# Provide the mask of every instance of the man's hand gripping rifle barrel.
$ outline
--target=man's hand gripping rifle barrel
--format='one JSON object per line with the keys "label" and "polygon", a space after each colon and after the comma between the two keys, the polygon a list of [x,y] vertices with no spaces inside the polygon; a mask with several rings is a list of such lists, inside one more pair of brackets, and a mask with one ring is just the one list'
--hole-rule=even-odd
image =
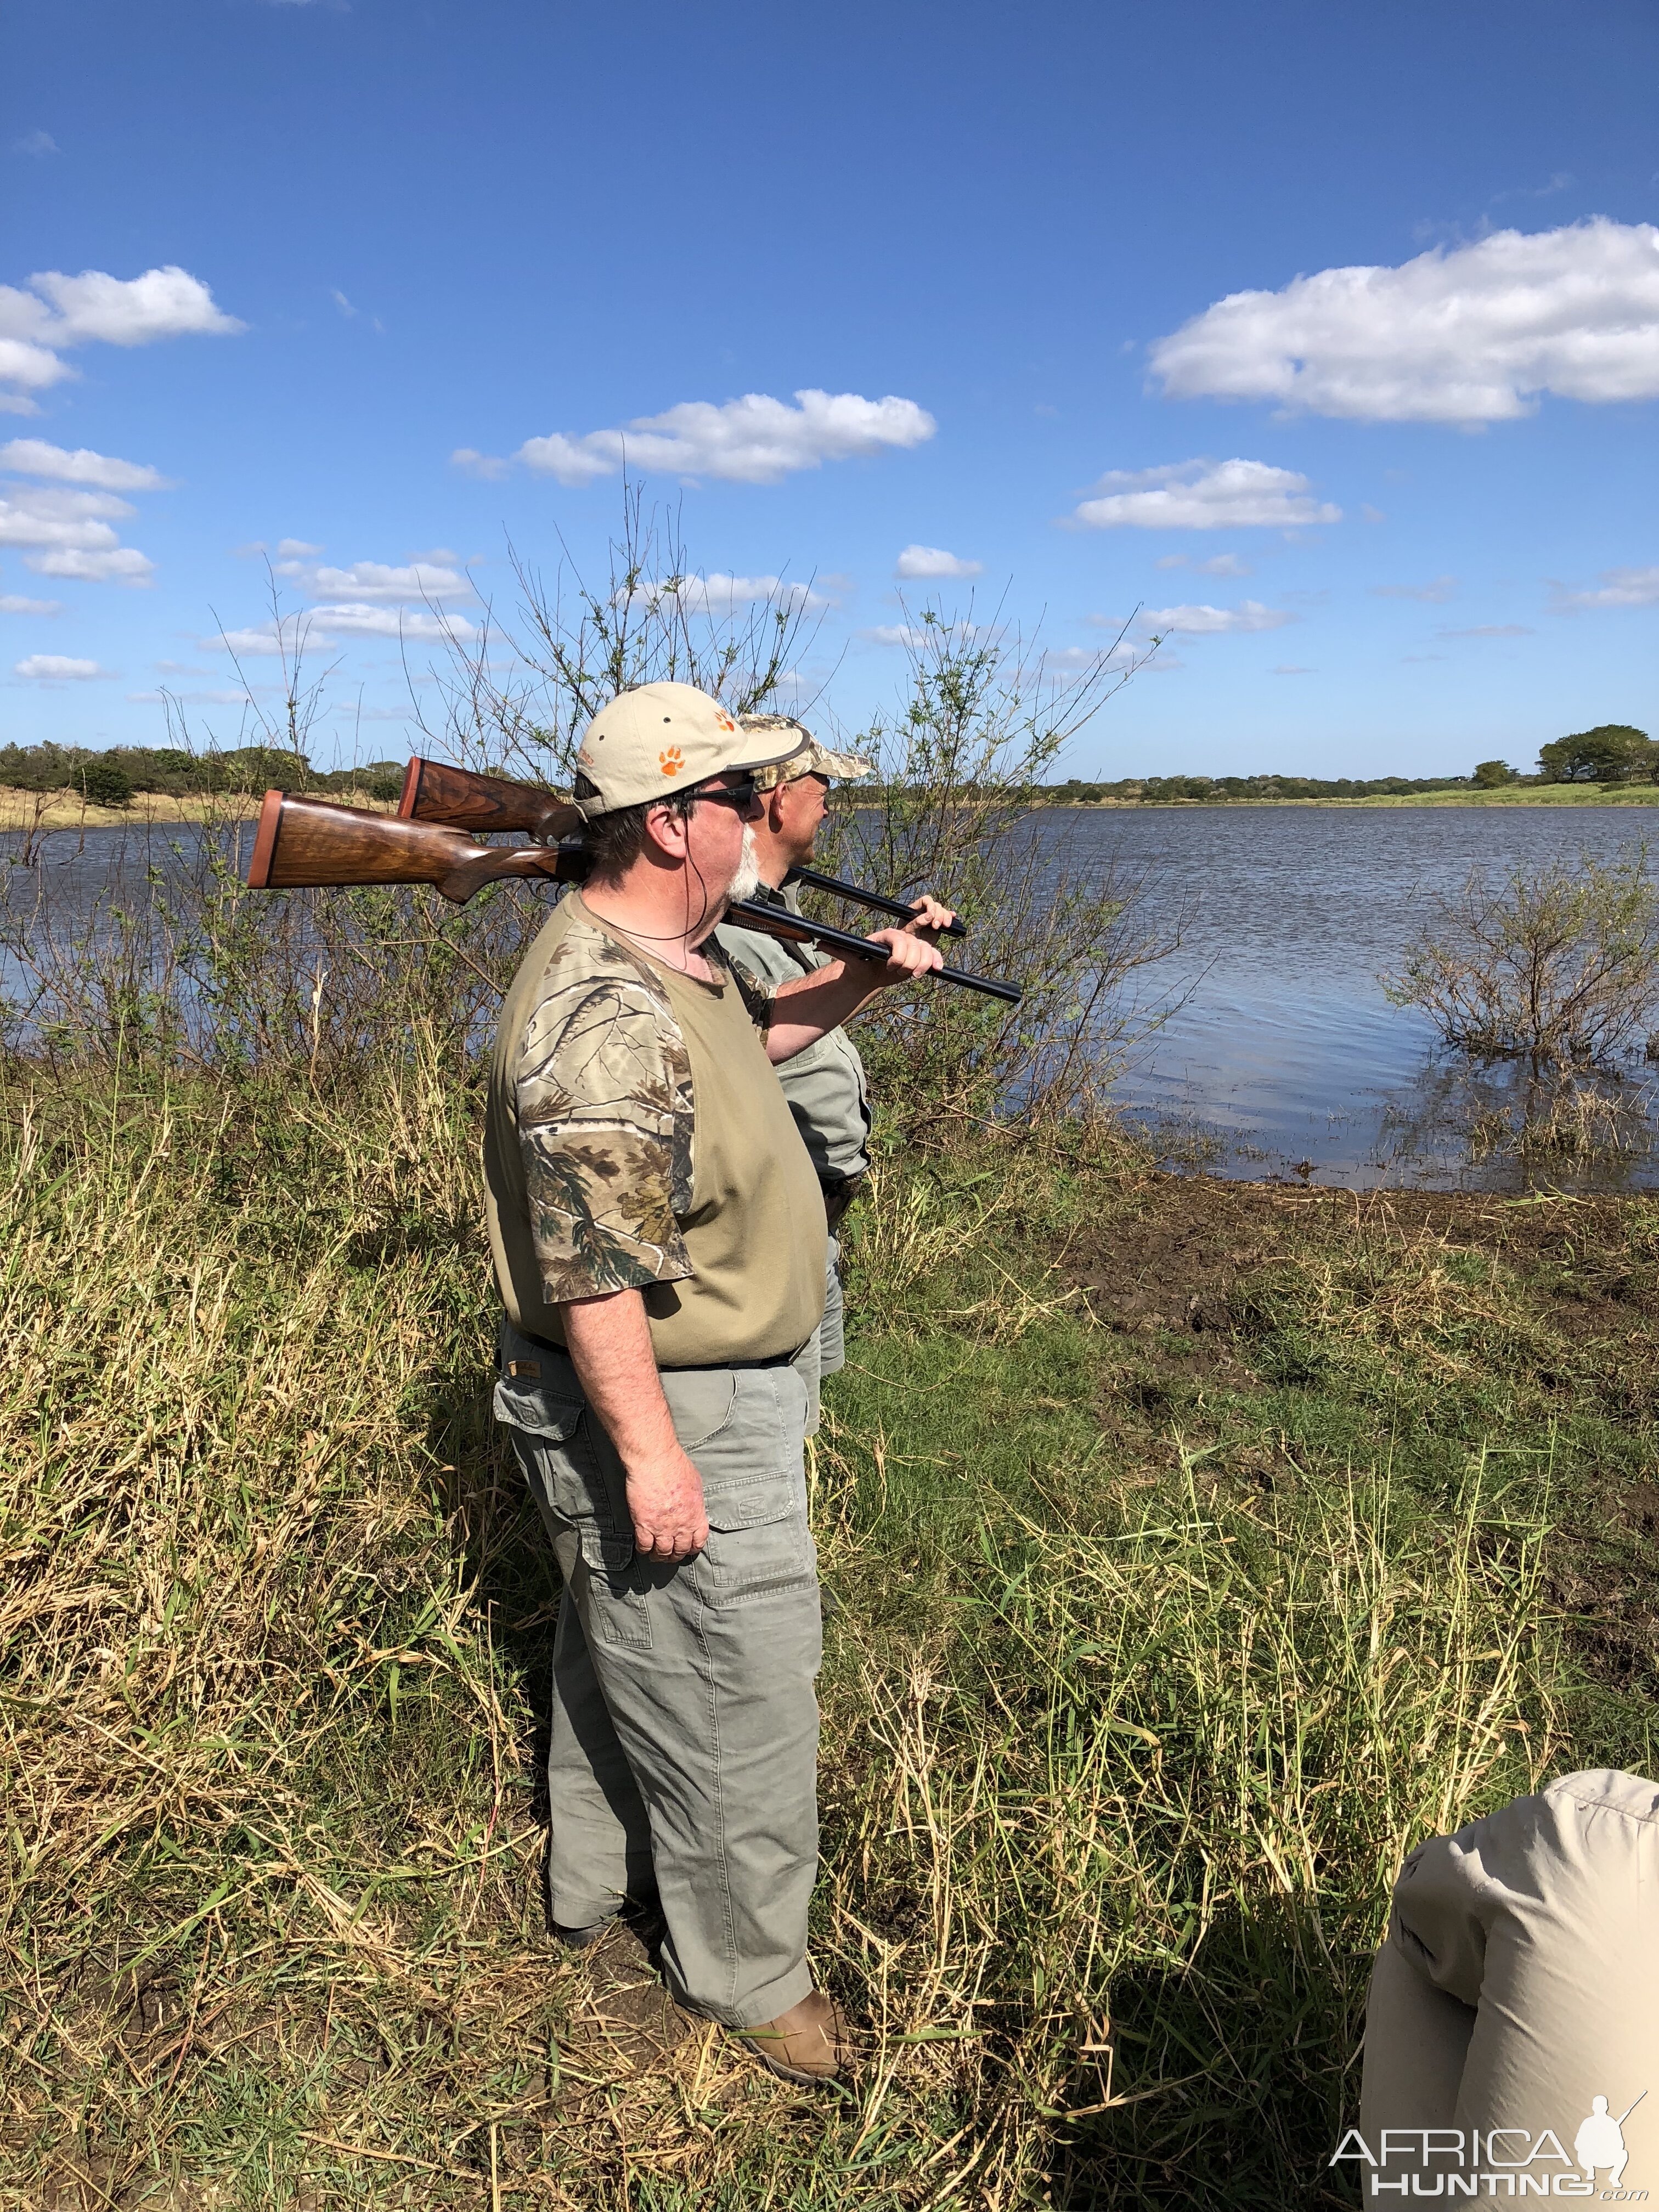
{"label": "man's hand gripping rifle barrel", "polygon": [[[464,903],[490,882],[540,878],[579,884],[589,873],[580,811],[554,793],[417,757],[409,763],[398,817],[270,790],[262,805],[246,882],[254,890],[426,883],[455,902]],[[890,957],[882,945],[757,902],[733,901],[728,919],[778,939],[820,945],[836,955],[884,966]],[[907,920],[915,918],[911,905],[801,868],[793,872],[804,884]],[[1022,994],[1012,985],[945,965],[932,972],[939,979],[1014,1006]],[[480,845],[477,836],[526,835],[532,842],[509,846]],[[962,938],[966,927],[955,921],[941,933]]]}

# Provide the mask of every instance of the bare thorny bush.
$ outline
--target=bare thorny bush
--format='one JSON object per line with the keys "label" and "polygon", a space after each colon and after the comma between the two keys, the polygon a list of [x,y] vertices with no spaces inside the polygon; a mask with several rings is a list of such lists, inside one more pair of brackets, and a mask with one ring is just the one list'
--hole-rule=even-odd
{"label": "bare thorny bush", "polygon": [[1630,1066],[1659,1004],[1659,897],[1643,845],[1610,865],[1588,855],[1510,869],[1495,885],[1477,868],[1455,896],[1437,899],[1434,914],[1407,946],[1400,971],[1382,980],[1395,1004],[1420,1007],[1462,1062],[1449,1092],[1443,1082],[1429,1087],[1441,1119],[1467,1137],[1474,1160],[1500,1152],[1555,1165],[1566,1159],[1645,1155],[1651,1146],[1645,1093],[1629,1081]]}
{"label": "bare thorny bush", "polygon": [[1589,855],[1509,870],[1496,887],[1476,868],[1456,896],[1438,900],[1433,917],[1407,947],[1400,974],[1383,979],[1394,1003],[1423,1007],[1447,1044],[1483,1059],[1526,1059],[1537,1066],[1608,1069],[1629,1053],[1659,1001],[1659,897],[1643,846],[1609,866]]}
{"label": "bare thorny bush", "polygon": [[[473,630],[444,622],[447,652],[410,690],[418,744],[477,768],[563,787],[585,723],[619,689],[664,678],[697,684],[739,713],[787,703],[822,733],[876,763],[870,782],[844,787],[822,864],[872,887],[907,896],[933,890],[971,918],[961,963],[1019,982],[1025,994],[1018,1010],[938,984],[881,999],[860,1023],[860,1035],[901,1123],[938,1114],[1024,1120],[1086,1112],[1098,1103],[1120,1049],[1157,1023],[1164,1006],[1135,989],[1140,970],[1173,949],[1179,930],[1151,931],[1136,912],[1140,883],[1097,855],[1079,863],[1030,797],[1069,742],[1139,664],[1121,640],[1073,674],[1055,675],[1038,644],[1003,625],[924,609],[911,621],[903,703],[858,732],[839,730],[799,674],[821,604],[809,586],[777,580],[761,596],[692,569],[675,518],[650,514],[630,489],[602,586],[584,580],[565,554],[551,582],[514,557],[520,605],[510,625],[487,612]],[[11,1042],[65,1055],[174,1057],[222,1068],[307,1068],[314,1084],[403,1054],[417,1035],[465,1065],[487,1037],[498,996],[545,908],[522,886],[494,886],[459,913],[422,890],[248,894],[240,881],[248,833],[227,800],[193,833],[155,833],[100,881],[13,867],[0,919]],[[275,714],[249,696],[251,714],[267,740],[303,755],[325,704],[325,683],[306,669],[303,619],[275,615],[284,704]],[[869,916],[832,907],[825,916],[864,929]]]}

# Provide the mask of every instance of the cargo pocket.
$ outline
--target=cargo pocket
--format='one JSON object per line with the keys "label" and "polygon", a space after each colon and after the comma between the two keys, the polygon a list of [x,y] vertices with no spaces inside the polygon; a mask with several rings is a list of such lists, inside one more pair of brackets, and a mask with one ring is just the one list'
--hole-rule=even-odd
{"label": "cargo pocket", "polygon": [[640,1649],[650,1648],[653,1638],[646,1592],[651,1586],[650,1571],[638,1557],[631,1536],[611,1534],[592,1521],[584,1521],[578,1530],[581,1554],[587,1569],[590,1616],[602,1639],[608,1644]]}
{"label": "cargo pocket", "polygon": [[694,1568],[697,1588],[705,1602],[716,1607],[741,1604],[812,1587],[816,1579],[816,1551],[807,1523],[804,1494],[785,1476],[774,1473],[758,1480],[724,1488],[707,1498],[709,1538]]}
{"label": "cargo pocket", "polygon": [[596,1522],[607,1538],[628,1522],[619,1509],[609,1448],[599,1449],[587,1408],[572,1379],[564,1382],[556,1366],[550,1382],[535,1376],[502,1374],[496,1382],[493,1402],[495,1417],[513,1432],[516,1451],[545,1518],[555,1523]]}
{"label": "cargo pocket", "polygon": [[730,1425],[738,1395],[738,1375],[732,1370],[662,1370],[659,1378],[679,1444],[690,1455],[721,1435]]}

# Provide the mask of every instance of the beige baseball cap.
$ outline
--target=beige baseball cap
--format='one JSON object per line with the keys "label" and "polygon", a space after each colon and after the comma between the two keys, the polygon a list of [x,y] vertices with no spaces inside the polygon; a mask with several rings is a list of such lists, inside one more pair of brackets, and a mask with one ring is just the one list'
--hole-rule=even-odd
{"label": "beige baseball cap", "polygon": [[589,725],[576,758],[574,800],[586,819],[676,795],[720,773],[775,767],[811,741],[802,728],[781,718],[765,718],[769,726],[758,732],[742,724],[717,700],[690,684],[659,681],[623,692],[599,710]]}
{"label": "beige baseball cap", "polygon": [[786,715],[751,714],[739,717],[742,730],[761,738],[775,732],[781,743],[784,732],[793,731],[800,742],[796,750],[774,763],[757,769],[754,777],[757,788],[763,792],[812,773],[828,779],[859,779],[876,773],[873,764],[849,753],[836,752],[820,744],[804,726]]}

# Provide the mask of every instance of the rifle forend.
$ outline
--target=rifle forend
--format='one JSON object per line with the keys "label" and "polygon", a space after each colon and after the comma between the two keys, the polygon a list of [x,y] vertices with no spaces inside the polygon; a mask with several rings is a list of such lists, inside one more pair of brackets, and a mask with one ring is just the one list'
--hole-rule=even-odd
{"label": "rifle forend", "polygon": [[453,826],[478,835],[525,832],[538,842],[550,843],[580,832],[584,820],[577,807],[549,790],[477,774],[416,756],[408,764],[398,814],[404,820]]}
{"label": "rifle forend", "polygon": [[464,832],[270,790],[263,801],[247,880],[250,888],[262,889],[427,883],[455,903],[464,903],[488,883],[509,878],[571,879],[557,850],[535,844],[506,848],[481,846]]}

